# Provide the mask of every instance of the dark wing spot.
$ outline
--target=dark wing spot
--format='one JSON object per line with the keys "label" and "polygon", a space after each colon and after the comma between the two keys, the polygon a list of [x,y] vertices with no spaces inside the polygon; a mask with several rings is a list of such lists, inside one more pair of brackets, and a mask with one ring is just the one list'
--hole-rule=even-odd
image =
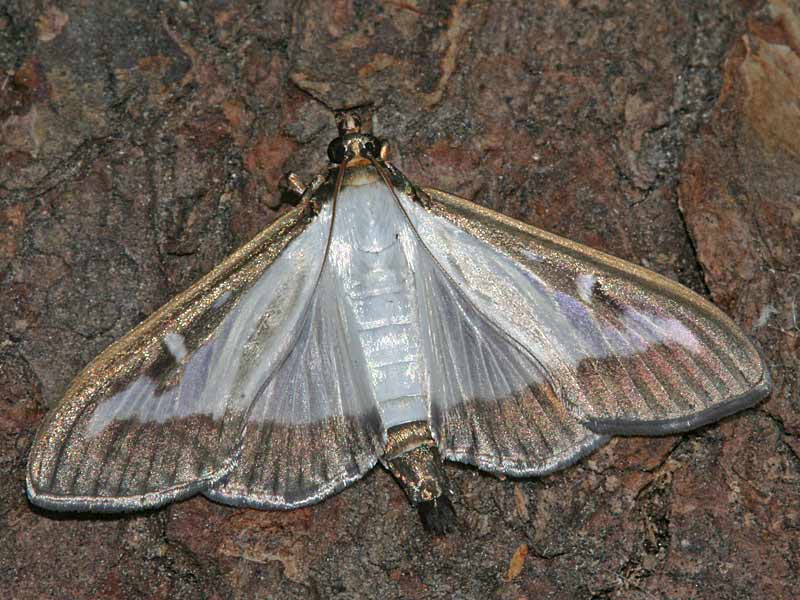
{"label": "dark wing spot", "polygon": [[614,313],[621,314],[624,312],[624,308],[617,299],[608,294],[606,290],[603,286],[599,278],[594,283],[591,289],[591,293],[593,300],[595,300],[611,309]]}

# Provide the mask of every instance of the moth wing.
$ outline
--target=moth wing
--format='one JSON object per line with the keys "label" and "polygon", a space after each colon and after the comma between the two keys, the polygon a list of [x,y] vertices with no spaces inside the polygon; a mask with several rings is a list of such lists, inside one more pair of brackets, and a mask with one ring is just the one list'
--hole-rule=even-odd
{"label": "moth wing", "polygon": [[520,475],[548,472],[586,453],[613,434],[659,435],[696,428],[760,401],[770,390],[769,374],[759,352],[731,320],[709,302],[676,283],[634,265],[532,227],[443,192],[426,190],[431,201],[426,209],[404,197],[402,204],[436,266],[427,278],[446,301],[429,302],[422,316],[430,320],[427,349],[432,365],[431,382],[439,380],[440,390],[431,389],[431,427],[445,456],[497,471]]}
{"label": "moth wing", "polygon": [[286,214],[203,278],[102,353],[70,386],[63,401],[45,418],[32,447],[27,474],[28,494],[33,502],[50,509],[115,511],[157,506],[204,489],[227,477],[236,466],[243,432],[256,399],[279,364],[289,356],[303,324],[304,308],[309,304],[319,274],[330,222],[330,210],[309,221],[300,207]]}
{"label": "moth wing", "polygon": [[341,300],[340,281],[328,262],[323,269],[318,286],[290,353],[260,394],[247,421],[239,461],[230,476],[204,493],[210,498],[227,504],[260,508],[294,508],[314,503],[342,489],[371,469],[376,463],[385,443],[385,432],[366,368],[360,344],[354,343],[349,333],[353,329],[350,317]]}
{"label": "moth wing", "polygon": [[492,314],[484,312],[434,260],[418,260],[418,290],[422,344],[427,366],[426,394],[430,404],[429,425],[443,455],[449,459],[473,464],[485,470],[516,475],[542,475],[565,466],[602,445],[608,438],[590,430],[572,415],[551,386],[545,368],[517,341],[497,325]]}

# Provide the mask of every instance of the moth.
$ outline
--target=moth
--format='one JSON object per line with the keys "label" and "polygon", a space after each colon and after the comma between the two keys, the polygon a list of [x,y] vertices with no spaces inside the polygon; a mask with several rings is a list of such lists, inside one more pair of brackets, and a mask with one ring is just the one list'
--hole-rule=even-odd
{"label": "moth", "polygon": [[496,474],[538,477],[568,466],[618,435],[662,435],[693,429],[755,404],[770,392],[770,376],[760,352],[730,319],[704,298],[653,272],[549,233],[444,192],[416,187],[387,159],[387,145],[361,129],[356,117],[347,113],[339,118],[339,135],[327,149],[332,166],[305,188],[293,177],[301,202],[209,273],[107,349],[74,380],[61,403],[47,415],[31,447],[26,487],[31,502],[49,510],[128,511],[155,507],[199,493],[224,504],[269,509],[290,509],[316,503],[354,482],[380,462],[397,478],[428,529],[440,534],[453,527],[454,513],[442,460],[459,461]]}

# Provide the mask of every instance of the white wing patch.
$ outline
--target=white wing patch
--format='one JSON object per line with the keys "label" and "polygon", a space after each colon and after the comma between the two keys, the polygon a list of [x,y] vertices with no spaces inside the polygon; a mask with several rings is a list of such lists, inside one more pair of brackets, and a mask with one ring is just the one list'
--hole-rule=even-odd
{"label": "white wing patch", "polygon": [[168,332],[164,338],[164,342],[168,350],[176,362],[181,362],[188,354],[185,344],[184,337],[179,334],[172,332]]}

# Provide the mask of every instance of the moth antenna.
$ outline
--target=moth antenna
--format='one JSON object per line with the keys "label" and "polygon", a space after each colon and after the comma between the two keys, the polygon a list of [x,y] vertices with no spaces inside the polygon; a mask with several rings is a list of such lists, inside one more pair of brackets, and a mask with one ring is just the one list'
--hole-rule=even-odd
{"label": "moth antenna", "polygon": [[[386,170],[375,158],[370,157],[370,161],[380,176],[383,182],[389,190],[398,206],[405,216],[408,222],[416,234],[416,230],[413,226],[411,219],[399,198],[395,189],[388,177]],[[420,241],[422,241],[420,237]]]}
{"label": "moth antenna", "polygon": [[322,265],[317,282],[318,283],[327,260],[329,253],[333,237],[336,213],[337,201],[343,182],[346,164],[342,162],[339,167],[332,197],[331,216],[331,221],[327,240],[323,256]]}

